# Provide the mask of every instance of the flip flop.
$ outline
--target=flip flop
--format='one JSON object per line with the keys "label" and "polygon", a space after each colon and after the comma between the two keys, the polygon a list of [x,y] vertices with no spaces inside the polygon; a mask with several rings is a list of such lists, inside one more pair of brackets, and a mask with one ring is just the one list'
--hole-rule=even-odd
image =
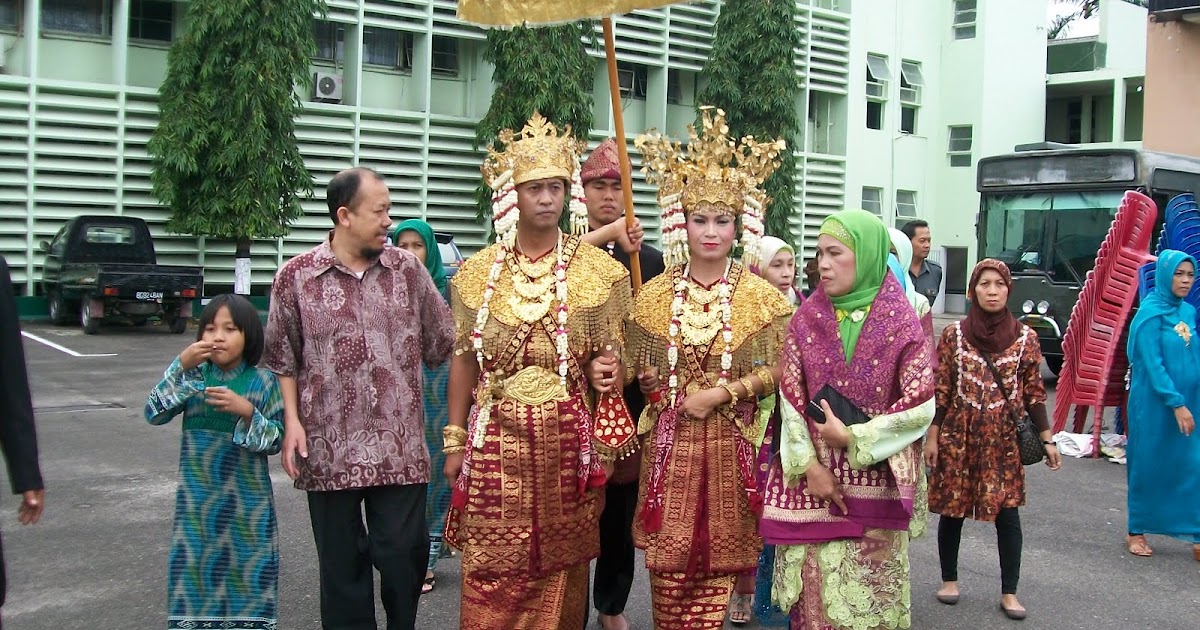
{"label": "flip flop", "polygon": [[426,578],[425,578],[422,585],[421,594],[428,594],[433,590],[436,585],[436,576],[431,576]]}
{"label": "flip flop", "polygon": [[1153,555],[1153,551],[1149,546],[1144,535],[1127,535],[1127,549],[1132,555],[1140,557],[1149,557]]}

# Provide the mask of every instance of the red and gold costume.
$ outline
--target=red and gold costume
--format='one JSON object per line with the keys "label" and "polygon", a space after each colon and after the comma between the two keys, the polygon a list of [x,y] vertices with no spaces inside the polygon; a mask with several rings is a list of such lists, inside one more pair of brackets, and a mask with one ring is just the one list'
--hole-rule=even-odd
{"label": "red and gold costume", "polygon": [[[742,378],[766,373],[778,360],[792,308],[777,288],[732,262],[719,284],[704,288],[689,278],[684,264],[677,264],[645,285],[637,297],[630,327],[627,358],[632,365],[657,367],[663,384],[658,399],[644,410],[638,429],[645,437],[638,512],[634,522],[634,543],[645,551],[651,581],[655,628],[721,628],[737,573],[756,568],[762,544],[756,530],[761,501],[756,482],[754,442],[760,434],[758,401],[753,398],[719,406],[704,420],[682,418],[679,411],[687,397],[699,391],[738,382]],[[660,185],[660,203],[666,214],[677,213],[679,221],[664,220],[664,252],[676,262],[687,254],[682,219],[699,207],[732,214],[745,211],[745,227],[761,229],[758,213],[767,201],[757,186],[774,167],[766,154],[781,147],[781,143],[761,144],[743,139],[744,159],[736,158],[720,113],[713,121],[706,111],[702,138],[693,133],[689,157],[679,155],[678,146],[658,138],[637,138]],[[758,252],[754,234],[743,236],[754,243],[747,251]]]}
{"label": "red and gold costume", "polygon": [[[467,260],[451,282],[451,300],[457,327],[456,353],[476,353],[483,365],[475,391],[462,472],[455,485],[445,540],[462,551],[463,578],[461,624],[463,629],[577,628],[585,613],[588,562],[598,555],[598,493],[606,481],[602,466],[629,448],[636,428],[627,416],[594,415],[588,404],[589,386],[582,367],[598,350],[623,347],[623,323],[631,303],[628,272],[601,250],[581,242],[577,236],[560,236],[557,248],[536,261],[514,249],[503,233],[499,242]],[[536,115],[521,140],[514,140],[505,154],[492,154],[484,170],[505,165],[504,180],[514,184],[549,177],[570,178],[577,154],[562,150],[568,136],[558,137],[553,127]]]}

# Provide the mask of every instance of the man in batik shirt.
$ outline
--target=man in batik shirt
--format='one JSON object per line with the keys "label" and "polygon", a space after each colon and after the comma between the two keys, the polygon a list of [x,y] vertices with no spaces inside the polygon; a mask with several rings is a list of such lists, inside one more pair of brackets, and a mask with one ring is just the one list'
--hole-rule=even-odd
{"label": "man in batik shirt", "polygon": [[285,436],[281,453],[285,470],[306,492],[319,561],[322,627],[341,629],[375,628],[373,566],[380,572],[381,594],[390,629],[413,628],[429,550],[425,513],[426,489],[431,474],[423,427],[421,365],[436,366],[448,359],[454,338],[450,312],[421,261],[406,251],[386,245],[391,201],[386,183],[374,170],[357,168],[339,172],[329,183],[326,201],[334,227],[325,243],[284,263],[273,283],[263,365],[278,375],[285,406]]}

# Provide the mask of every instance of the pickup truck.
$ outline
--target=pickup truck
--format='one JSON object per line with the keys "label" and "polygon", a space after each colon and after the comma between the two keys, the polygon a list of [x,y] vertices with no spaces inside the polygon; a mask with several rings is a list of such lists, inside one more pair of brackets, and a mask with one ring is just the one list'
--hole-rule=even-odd
{"label": "pickup truck", "polygon": [[160,319],[176,334],[184,332],[192,313],[192,302],[203,292],[203,275],[200,267],[158,265],[152,237],[144,219],[125,216],[83,215],[69,220],[50,242],[42,241],[40,247],[46,256],[41,284],[46,296],[51,320],[58,325],[80,323],[85,334],[97,334],[102,321],[121,320],[142,326],[152,319]]}

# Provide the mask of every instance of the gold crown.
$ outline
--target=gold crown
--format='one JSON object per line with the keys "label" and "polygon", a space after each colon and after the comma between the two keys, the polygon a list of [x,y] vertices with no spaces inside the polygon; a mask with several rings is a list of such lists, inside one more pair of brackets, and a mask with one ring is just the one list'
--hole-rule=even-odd
{"label": "gold crown", "polygon": [[702,132],[698,135],[693,125],[688,126],[690,138],[686,156],[679,142],[669,141],[653,130],[636,138],[635,145],[645,157],[645,165],[642,170],[649,182],[659,184],[659,200],[679,193],[682,207],[689,213],[702,203],[716,205],[732,214],[741,213],[747,196],[753,197],[765,206],[767,200],[760,187],[765,180],[780,164],[780,153],[786,149],[785,141],[758,142],[751,136],[743,137],[739,144],[730,138],[724,111],[705,105],[701,108]]}
{"label": "gold crown", "polygon": [[502,130],[497,137],[504,148],[503,152],[490,148],[481,170],[489,186],[495,189],[507,182],[506,174],[510,175],[513,185],[546,178],[557,178],[570,181],[577,167],[578,159],[585,145],[571,136],[571,126],[567,125],[560,136],[556,127],[536,111],[519,134],[509,129]]}

